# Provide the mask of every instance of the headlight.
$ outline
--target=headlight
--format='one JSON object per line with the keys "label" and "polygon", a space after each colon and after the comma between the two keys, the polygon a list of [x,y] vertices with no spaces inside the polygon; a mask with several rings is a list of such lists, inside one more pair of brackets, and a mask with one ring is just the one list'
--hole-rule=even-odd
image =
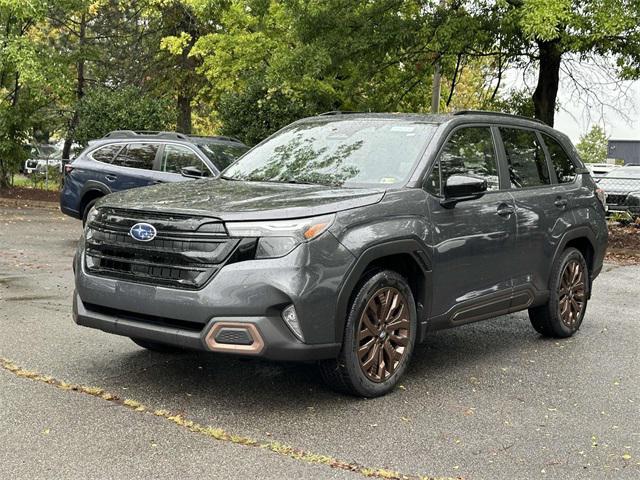
{"label": "headlight", "polygon": [[91,209],[87,215],[86,221],[85,223],[85,227],[95,220],[98,215],[98,212],[94,205]]}
{"label": "headlight", "polygon": [[272,258],[286,255],[290,252],[299,244],[317,237],[330,227],[336,215],[326,215],[322,216],[299,219],[258,222],[227,222],[226,227],[231,237],[259,237],[255,258]]}

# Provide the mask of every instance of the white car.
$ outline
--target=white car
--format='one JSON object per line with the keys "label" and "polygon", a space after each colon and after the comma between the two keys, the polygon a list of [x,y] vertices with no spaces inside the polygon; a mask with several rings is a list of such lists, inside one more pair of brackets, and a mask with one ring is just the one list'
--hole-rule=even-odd
{"label": "white car", "polygon": [[620,167],[620,165],[605,163],[585,163],[585,165],[589,171],[592,177],[597,180],[601,178],[615,169]]}

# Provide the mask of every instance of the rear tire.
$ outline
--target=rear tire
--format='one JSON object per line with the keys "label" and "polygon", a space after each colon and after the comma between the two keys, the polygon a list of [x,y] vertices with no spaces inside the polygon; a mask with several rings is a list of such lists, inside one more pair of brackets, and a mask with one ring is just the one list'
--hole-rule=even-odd
{"label": "rear tire", "polygon": [[184,352],[185,350],[174,346],[157,342],[136,338],[131,337],[132,341],[139,346],[148,350],[160,353],[177,353]]}
{"label": "rear tire", "polygon": [[323,378],[330,387],[340,392],[363,397],[378,397],[391,391],[396,385],[406,369],[412,355],[417,335],[417,316],[415,302],[412,292],[405,278],[392,270],[382,270],[365,277],[358,287],[347,318],[344,335],[342,349],[337,359],[325,361],[320,364],[320,370]]}
{"label": "rear tire", "polygon": [[529,309],[529,318],[534,329],[543,336],[555,338],[566,338],[572,336],[580,327],[586,311],[589,294],[589,274],[586,262],[580,251],[574,248],[568,248],[559,257],[554,264],[550,278],[550,295],[547,304]]}

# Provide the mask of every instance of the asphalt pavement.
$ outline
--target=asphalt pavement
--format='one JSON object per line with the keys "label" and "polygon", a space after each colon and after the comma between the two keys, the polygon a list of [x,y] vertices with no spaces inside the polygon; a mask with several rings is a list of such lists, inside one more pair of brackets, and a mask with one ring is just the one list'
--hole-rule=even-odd
{"label": "asphalt pavement", "polygon": [[640,479],[640,306],[640,267],[607,264],[597,281],[581,331],[572,338],[562,341],[543,339],[531,328],[525,312],[434,334],[416,352],[401,386],[384,398],[365,400],[335,394],[324,386],[314,365],[271,362],[200,353],[162,355],[145,351],[127,339],[74,325],[71,316],[73,285],[71,263],[81,224],[51,209],[0,207],[0,479],[142,478],[295,478],[436,477],[474,479]]}

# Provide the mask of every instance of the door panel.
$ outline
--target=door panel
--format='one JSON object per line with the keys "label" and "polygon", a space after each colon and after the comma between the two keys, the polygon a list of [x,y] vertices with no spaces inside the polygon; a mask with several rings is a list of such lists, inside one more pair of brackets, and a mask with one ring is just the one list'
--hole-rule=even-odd
{"label": "door panel", "polygon": [[[511,292],[510,263],[514,253],[516,232],[515,205],[509,192],[500,190],[500,168],[497,159],[493,134],[489,126],[468,126],[454,131],[444,144],[434,169],[424,185],[431,194],[428,200],[428,207],[433,229],[433,294],[431,316],[441,318],[436,321],[446,323],[451,317],[456,322],[471,321],[508,308]],[[459,174],[479,176],[486,179],[489,191],[482,198],[457,203],[453,208],[442,207],[442,187],[449,176]]]}
{"label": "door panel", "polygon": [[473,300],[479,300],[484,296],[502,292],[510,296],[511,285],[510,272],[515,245],[516,221],[515,214],[501,213],[510,208],[514,208],[513,200],[509,192],[493,192],[477,200],[458,203],[454,208],[445,208],[441,206],[438,198],[430,197],[429,207],[434,231],[434,259],[433,263],[434,293],[432,315],[439,315],[451,310],[456,304]]}
{"label": "door panel", "polygon": [[556,173],[550,167],[541,138],[536,131],[525,129],[500,127],[499,131],[511,183],[511,193],[515,202],[517,219],[516,261],[512,265],[514,289],[518,290],[532,287],[538,291],[546,291],[555,249],[561,236],[572,222],[572,215],[568,206],[567,187],[556,183]]}

